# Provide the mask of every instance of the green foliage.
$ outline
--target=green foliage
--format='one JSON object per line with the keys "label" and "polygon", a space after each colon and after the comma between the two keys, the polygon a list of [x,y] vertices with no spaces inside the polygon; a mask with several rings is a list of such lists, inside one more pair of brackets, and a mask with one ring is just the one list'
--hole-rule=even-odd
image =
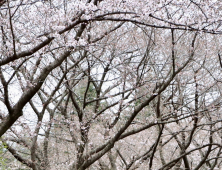
{"label": "green foliage", "polygon": [[[96,96],[96,91],[94,86],[92,85],[94,84],[90,84],[87,91],[86,98],[87,101],[93,100]],[[88,87],[83,85],[78,89],[77,90],[77,94],[79,98],[80,102],[84,100],[84,96],[87,88]]]}
{"label": "green foliage", "polygon": [[7,169],[8,170],[7,165],[7,158],[5,158],[5,154],[7,149],[7,145],[5,144],[3,143],[5,142],[1,142],[0,145],[0,164],[1,170],[6,170]]}
{"label": "green foliage", "polygon": [[135,101],[135,107],[136,107],[142,103],[142,99],[139,99]]}
{"label": "green foliage", "polygon": [[[88,102],[93,100],[97,98],[97,93],[95,88],[93,84],[91,83],[90,82],[88,89],[87,87],[87,83],[84,84],[82,81],[79,86],[77,86],[76,90],[75,88],[75,92],[77,96],[77,101],[80,106],[83,104],[84,97],[85,97],[85,101]],[[98,110],[101,110],[107,106],[107,102],[105,101],[101,101],[99,102],[99,106]],[[88,104],[87,107],[89,109],[90,109],[94,106],[96,102],[95,101],[93,102]],[[87,90],[87,94],[86,92]]]}

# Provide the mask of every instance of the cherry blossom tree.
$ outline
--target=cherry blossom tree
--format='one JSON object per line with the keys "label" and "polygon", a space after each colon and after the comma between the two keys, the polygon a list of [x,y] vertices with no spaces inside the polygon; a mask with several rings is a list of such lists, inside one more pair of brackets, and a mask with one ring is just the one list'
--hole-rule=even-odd
{"label": "cherry blossom tree", "polygon": [[222,67],[220,46],[221,28],[221,2],[217,1],[206,2],[189,0],[183,1],[177,0],[141,1],[125,0],[101,1],[93,0],[62,1],[52,0],[48,1],[32,0],[0,0],[1,27],[0,90],[1,107],[0,122],[0,135],[4,146],[13,157],[25,166],[35,170],[46,169],[76,169],[81,170],[89,168],[96,169],[186,169],[212,169],[221,168],[221,74]]}

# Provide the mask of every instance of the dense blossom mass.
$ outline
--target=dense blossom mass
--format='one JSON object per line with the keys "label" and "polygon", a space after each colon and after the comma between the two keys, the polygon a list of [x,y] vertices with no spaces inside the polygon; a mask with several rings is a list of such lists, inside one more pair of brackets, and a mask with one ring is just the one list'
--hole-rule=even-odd
{"label": "dense blossom mass", "polygon": [[205,1],[201,0],[70,0],[0,0],[0,131],[0,166],[6,169],[21,168],[29,168],[35,170],[46,170],[63,169],[78,170],[91,169],[114,170],[125,169],[129,170],[138,169],[161,170],[178,169],[222,169],[222,135],[221,98],[222,58],[221,38],[222,30],[222,2],[218,0]]}

